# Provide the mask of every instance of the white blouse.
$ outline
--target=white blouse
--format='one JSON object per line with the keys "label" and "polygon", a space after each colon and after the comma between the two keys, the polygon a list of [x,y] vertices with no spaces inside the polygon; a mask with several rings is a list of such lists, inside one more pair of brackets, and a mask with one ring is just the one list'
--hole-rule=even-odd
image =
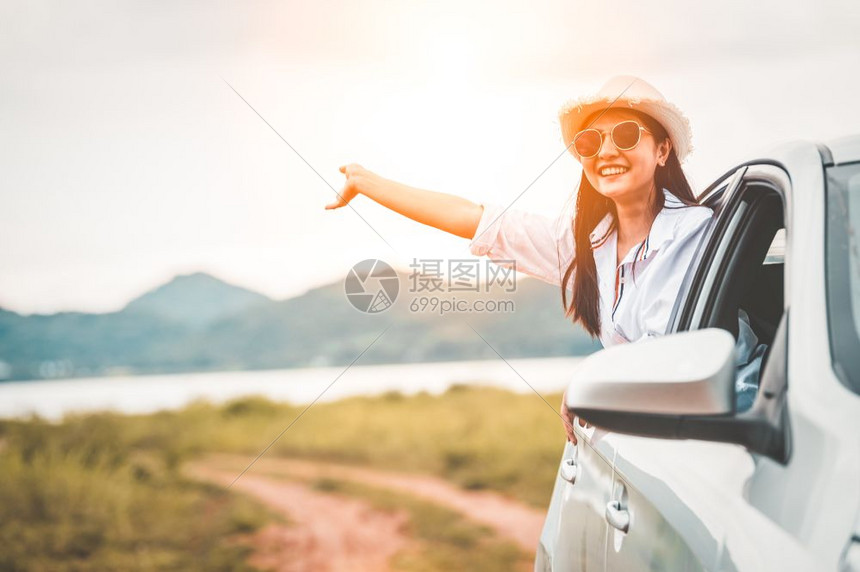
{"label": "white blouse", "polygon": [[[614,217],[608,213],[590,235],[597,270],[600,301],[601,325],[600,340],[604,347],[665,334],[669,318],[686,272],[714,211],[704,206],[687,206],[664,188],[665,205],[653,222],[649,234],[644,241],[627,252],[621,264],[617,264],[617,235]],[[485,255],[501,266],[512,268],[560,287],[562,278],[574,255],[573,213],[565,212],[554,220],[540,215],[514,210],[503,211],[500,205],[484,204],[484,211],[469,249],[476,257]]]}

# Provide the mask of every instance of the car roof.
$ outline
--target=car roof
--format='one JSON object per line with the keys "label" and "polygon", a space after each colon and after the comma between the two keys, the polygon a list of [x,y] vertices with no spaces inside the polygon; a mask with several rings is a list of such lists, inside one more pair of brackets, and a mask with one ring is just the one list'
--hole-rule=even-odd
{"label": "car roof", "polygon": [[832,140],[827,142],[826,145],[830,150],[834,164],[840,164],[860,161],[860,135],[854,135]]}
{"label": "car roof", "polygon": [[741,166],[754,167],[758,165],[776,164],[784,168],[792,179],[796,175],[810,169],[820,170],[822,166],[827,167],[850,163],[860,162],[860,134],[828,140],[825,144],[807,140],[800,140],[788,141],[766,149],[756,157],[743,164],[733,166],[707,188],[699,194],[699,200],[709,197],[716,198],[715,191]]}

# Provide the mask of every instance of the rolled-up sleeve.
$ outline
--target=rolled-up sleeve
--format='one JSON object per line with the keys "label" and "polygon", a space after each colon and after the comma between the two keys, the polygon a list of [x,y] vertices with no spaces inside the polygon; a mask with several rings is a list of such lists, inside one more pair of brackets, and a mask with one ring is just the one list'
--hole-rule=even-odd
{"label": "rolled-up sleeve", "polygon": [[560,285],[562,276],[573,259],[574,248],[571,215],[566,212],[554,219],[542,215],[511,209],[505,210],[498,204],[483,204],[484,210],[476,232],[470,244],[470,252],[477,256],[486,256],[501,266],[511,268],[555,285]]}

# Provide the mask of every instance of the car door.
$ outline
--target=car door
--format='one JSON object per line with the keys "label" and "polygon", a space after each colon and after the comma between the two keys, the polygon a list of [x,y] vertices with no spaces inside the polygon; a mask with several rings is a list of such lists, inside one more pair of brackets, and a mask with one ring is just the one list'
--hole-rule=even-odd
{"label": "car door", "polygon": [[[799,563],[808,562],[809,557],[796,540],[761,511],[751,505],[749,493],[766,461],[740,445],[702,441],[668,440],[613,434],[610,438],[615,454],[612,509],[627,513],[628,531],[612,530],[607,543],[607,570],[634,570],[795,569]],[[733,182],[722,191],[717,216],[707,239],[701,247],[698,264],[692,265],[669,332],[708,327],[726,328],[737,338],[742,327],[737,320],[741,309],[748,312],[750,327],[769,347],[762,375],[784,375],[787,346],[785,332],[788,326],[784,300],[784,265],[778,249],[788,230],[782,230],[790,184],[786,173],[773,165],[748,165],[735,173]],[[754,552],[753,546],[786,548]],[[727,540],[733,539],[736,554],[726,549]]]}
{"label": "car door", "polygon": [[[576,426],[580,438],[577,445],[566,445],[538,548],[535,570],[552,570],[556,571],[649,568],[640,564],[633,565],[637,560],[629,555],[643,553],[640,543],[650,546],[649,558],[661,569],[684,569],[692,558],[685,550],[681,538],[655,509],[646,507],[641,491],[628,485],[624,478],[616,475],[614,469],[617,446],[627,438],[597,429],[582,429]],[[739,170],[722,177],[706,192],[712,203],[718,202],[722,196],[739,184],[743,173]],[[631,502],[637,506],[635,522],[624,526],[625,509]],[[612,550],[607,552],[607,541],[612,544]]]}
{"label": "car door", "polygon": [[612,493],[613,477],[611,451],[598,440],[594,442],[590,439],[580,438],[577,445],[566,443],[540,540],[535,565],[535,571],[564,571],[568,570],[591,571],[605,571],[605,540],[608,527],[603,513]]}
{"label": "car door", "polygon": [[[713,569],[719,558],[721,533],[718,523],[702,520],[698,515],[703,509],[694,503],[710,496],[701,494],[701,485],[727,469],[713,464],[713,459],[732,455],[739,456],[735,446],[712,443],[703,444],[684,441],[670,441],[610,433],[604,437],[605,446],[611,450],[615,460],[611,498],[604,511],[608,527],[606,560],[607,570],[694,570]],[[730,203],[742,184],[746,168],[742,167],[726,174],[704,193],[703,203],[715,209],[715,216],[695,257],[681,292],[688,293],[697,269],[707,265],[717,254],[713,246],[727,233],[723,206]],[[696,466],[707,475],[691,475],[687,465]]]}

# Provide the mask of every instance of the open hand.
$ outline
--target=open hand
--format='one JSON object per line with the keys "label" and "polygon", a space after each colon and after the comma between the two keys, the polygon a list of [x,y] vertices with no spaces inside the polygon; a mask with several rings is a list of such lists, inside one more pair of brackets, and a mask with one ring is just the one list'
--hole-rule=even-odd
{"label": "open hand", "polygon": [[335,201],[325,206],[326,210],[336,209],[345,206],[356,196],[361,193],[361,186],[370,173],[360,165],[356,164],[350,164],[339,167],[340,172],[347,176],[343,187]]}

